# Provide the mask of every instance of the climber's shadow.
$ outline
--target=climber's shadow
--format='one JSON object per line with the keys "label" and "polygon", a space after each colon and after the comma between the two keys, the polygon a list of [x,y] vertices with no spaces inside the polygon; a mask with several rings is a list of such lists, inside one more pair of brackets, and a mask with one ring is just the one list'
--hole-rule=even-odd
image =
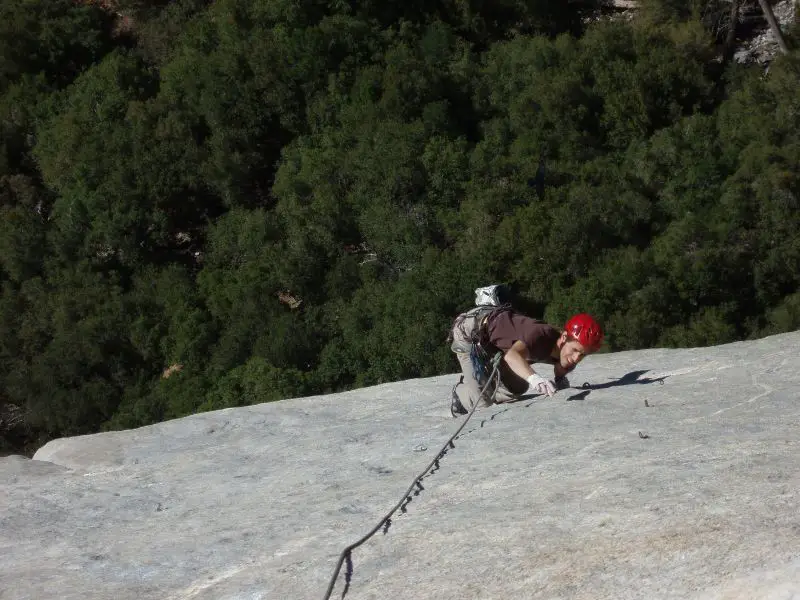
{"label": "climber's shadow", "polygon": [[573,395],[567,397],[565,401],[584,401],[589,394],[591,390],[588,389]]}
{"label": "climber's shadow", "polygon": [[597,384],[584,383],[579,389],[588,390],[597,390],[626,385],[641,385],[646,384],[659,383],[663,385],[663,381],[669,376],[667,375],[655,378],[650,377],[646,378],[640,377],[650,371],[646,369],[644,370],[632,371],[620,378],[605,383]]}

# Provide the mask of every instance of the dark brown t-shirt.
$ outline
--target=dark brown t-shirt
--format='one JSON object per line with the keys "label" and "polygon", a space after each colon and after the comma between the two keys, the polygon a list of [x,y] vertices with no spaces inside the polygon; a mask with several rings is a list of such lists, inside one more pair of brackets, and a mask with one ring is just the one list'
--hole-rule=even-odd
{"label": "dark brown t-shirt", "polygon": [[556,361],[550,356],[561,332],[552,326],[523,315],[508,311],[504,311],[492,317],[487,323],[486,328],[490,343],[500,350],[506,351],[518,340],[522,341],[526,346],[529,352],[529,362],[544,362],[552,364]]}
{"label": "dark brown t-shirt", "polygon": [[[526,316],[507,311],[503,311],[489,319],[486,326],[489,342],[504,353],[518,340],[522,341],[529,350],[529,363],[541,363],[556,364],[559,360],[552,358],[551,354],[561,333],[558,329]],[[500,366],[501,379],[506,387],[514,394],[523,394],[527,391],[528,385],[526,381],[514,373],[503,360]]]}

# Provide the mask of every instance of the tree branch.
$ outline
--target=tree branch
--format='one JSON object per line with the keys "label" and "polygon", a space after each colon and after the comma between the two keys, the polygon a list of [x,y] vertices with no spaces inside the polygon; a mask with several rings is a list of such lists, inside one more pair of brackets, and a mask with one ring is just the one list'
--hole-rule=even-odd
{"label": "tree branch", "polygon": [[788,54],[789,50],[782,32],[773,12],[768,0],[758,0],[763,13],[775,37],[779,47],[783,54]]}
{"label": "tree branch", "polygon": [[739,0],[731,0],[731,7],[729,17],[729,27],[724,44],[723,57],[723,61],[727,64],[734,55],[737,25],[739,17]]}

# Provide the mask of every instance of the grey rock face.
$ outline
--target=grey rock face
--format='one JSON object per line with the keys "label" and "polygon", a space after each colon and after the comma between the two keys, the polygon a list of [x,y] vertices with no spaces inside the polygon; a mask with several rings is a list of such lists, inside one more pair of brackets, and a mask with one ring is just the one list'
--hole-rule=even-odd
{"label": "grey rock face", "polygon": [[[798,402],[800,332],[712,348],[630,352],[589,357],[570,378],[575,388],[477,411],[405,512],[395,514],[390,528],[354,550],[349,599],[415,598],[738,599],[800,599],[800,408]],[[202,414],[136,430],[57,440],[40,449],[33,459],[0,458],[0,598],[5,599],[322,599],[341,551],[378,523],[461,423],[449,416],[449,394],[456,375],[393,383],[336,395],[306,398]],[[333,597],[340,598],[346,580],[342,571]]]}

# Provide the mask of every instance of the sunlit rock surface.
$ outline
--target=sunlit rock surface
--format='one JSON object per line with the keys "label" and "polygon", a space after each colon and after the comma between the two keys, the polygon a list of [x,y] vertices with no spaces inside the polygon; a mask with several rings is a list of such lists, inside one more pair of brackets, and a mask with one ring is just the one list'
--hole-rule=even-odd
{"label": "sunlit rock surface", "polygon": [[[422,479],[422,489],[390,525],[353,552],[353,571],[346,599],[419,598],[661,599],[800,599],[800,410],[798,402],[800,332],[754,341],[704,349],[639,351],[589,357],[571,377],[574,389],[477,411],[433,474]],[[323,599],[341,551],[381,521],[463,420],[450,418],[448,399],[455,375],[393,383],[336,395],[298,399],[198,415],[136,430],[57,440],[44,447],[30,460],[19,457],[0,459],[0,595],[1,599]],[[340,598],[346,582],[343,568],[332,597]]]}

